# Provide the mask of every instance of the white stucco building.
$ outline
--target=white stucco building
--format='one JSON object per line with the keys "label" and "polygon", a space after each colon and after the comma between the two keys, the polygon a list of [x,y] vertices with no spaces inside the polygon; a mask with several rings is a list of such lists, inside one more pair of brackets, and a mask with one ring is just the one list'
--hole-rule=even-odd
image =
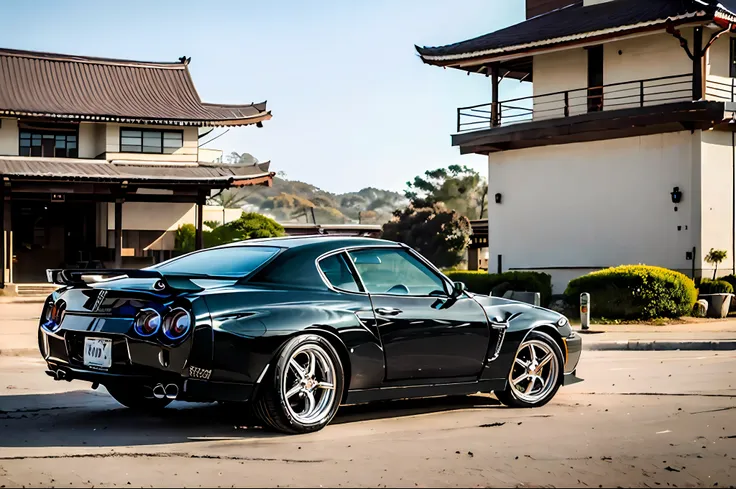
{"label": "white stucco building", "polygon": [[[468,71],[475,76],[489,76],[493,95],[491,103],[458,109],[458,129],[451,139],[462,153],[488,154],[490,270],[537,270],[552,274],[555,293],[562,293],[569,280],[599,268],[634,263],[657,265],[696,275],[713,273],[703,258],[712,247],[729,251],[718,272],[734,273],[736,189],[734,129],[736,57],[736,2],[695,0],[527,0],[527,21],[478,38],[445,46],[417,48],[424,63]],[[499,82],[507,77],[533,84],[533,96],[505,102],[499,98]]]}

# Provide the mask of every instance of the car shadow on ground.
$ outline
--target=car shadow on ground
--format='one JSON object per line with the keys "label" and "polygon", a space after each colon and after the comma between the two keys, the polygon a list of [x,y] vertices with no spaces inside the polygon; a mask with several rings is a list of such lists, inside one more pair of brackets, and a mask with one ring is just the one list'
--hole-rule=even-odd
{"label": "car shadow on ground", "polygon": [[[0,448],[15,447],[108,447],[154,445],[233,439],[267,438],[289,436],[264,429],[259,421],[249,415],[246,406],[237,404],[229,405],[175,402],[170,407],[155,413],[142,413],[122,407],[103,392],[85,391],[73,391],[64,393],[0,396]],[[500,404],[493,397],[476,395],[461,397],[444,397],[389,401],[360,405],[342,406],[332,423],[333,425],[365,421],[479,408],[494,408]]]}

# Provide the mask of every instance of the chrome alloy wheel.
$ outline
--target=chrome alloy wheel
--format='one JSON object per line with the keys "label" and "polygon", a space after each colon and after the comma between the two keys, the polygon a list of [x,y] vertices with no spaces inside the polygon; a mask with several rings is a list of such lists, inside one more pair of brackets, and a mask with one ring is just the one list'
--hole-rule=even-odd
{"label": "chrome alloy wheel", "polygon": [[335,402],[335,367],[329,355],[319,345],[309,344],[296,349],[291,356],[282,383],[282,398],[290,415],[298,422],[305,425],[319,424],[329,415]]}
{"label": "chrome alloy wheel", "polygon": [[543,341],[532,339],[523,342],[518,349],[509,378],[513,395],[522,401],[533,404],[542,400],[555,388],[559,378],[560,368],[559,359],[550,345]]}

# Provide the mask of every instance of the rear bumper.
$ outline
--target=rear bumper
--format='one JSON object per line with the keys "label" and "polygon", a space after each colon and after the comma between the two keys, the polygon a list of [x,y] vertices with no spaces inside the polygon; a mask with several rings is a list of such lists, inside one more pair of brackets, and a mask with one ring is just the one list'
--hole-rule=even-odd
{"label": "rear bumper", "polygon": [[105,385],[113,384],[136,383],[152,388],[156,384],[167,384],[172,383],[178,385],[180,393],[178,399],[188,401],[203,402],[226,401],[242,402],[250,400],[255,386],[250,384],[210,381],[189,378],[187,377],[138,375],[114,373],[74,368],[67,365],[59,365],[50,363],[46,374],[58,380],[64,380],[69,381],[78,380]]}
{"label": "rear bumper", "polygon": [[[254,384],[216,381],[208,380],[213,371],[192,367],[189,360],[191,349],[187,342],[174,347],[168,347],[118,334],[61,330],[52,334],[39,327],[39,349],[48,366],[47,375],[57,380],[78,380],[105,385],[134,383],[152,388],[158,384],[176,384],[179,388],[179,399],[189,401],[205,402],[218,401],[248,401],[254,390]],[[84,366],[82,346],[85,337],[104,337],[112,340],[112,365],[107,369],[100,369]]]}

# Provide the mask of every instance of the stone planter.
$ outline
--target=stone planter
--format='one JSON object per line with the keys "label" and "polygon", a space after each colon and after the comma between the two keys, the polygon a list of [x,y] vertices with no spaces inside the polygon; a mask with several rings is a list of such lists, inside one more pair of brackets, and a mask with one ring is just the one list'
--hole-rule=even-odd
{"label": "stone planter", "polygon": [[721,293],[716,294],[702,294],[698,297],[708,301],[707,316],[713,318],[726,318],[728,314],[732,298],[735,294]]}

